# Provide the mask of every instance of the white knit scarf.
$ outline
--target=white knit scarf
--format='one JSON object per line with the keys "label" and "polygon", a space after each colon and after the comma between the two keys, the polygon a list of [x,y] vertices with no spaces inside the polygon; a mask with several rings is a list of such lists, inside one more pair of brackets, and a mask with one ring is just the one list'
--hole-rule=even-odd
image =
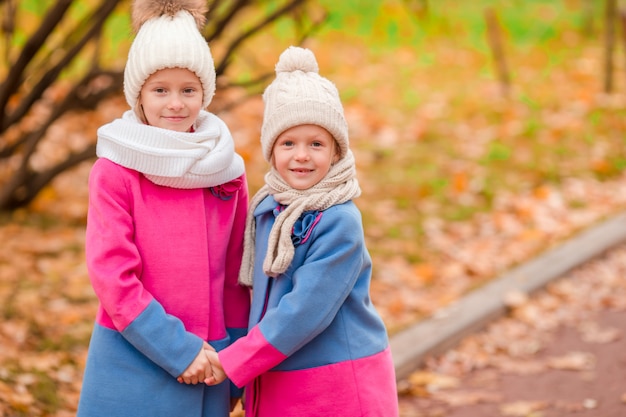
{"label": "white knit scarf", "polygon": [[120,118],[98,129],[97,156],[106,158],[125,167],[141,172],[151,181],[156,184],[173,188],[187,189],[211,187],[226,183],[242,175],[245,169],[243,160],[235,151],[234,142],[230,133],[224,122],[212,113],[201,111],[196,121],[193,132],[179,132],[143,124],[130,109]]}
{"label": "white knit scarf", "polygon": [[316,210],[323,211],[334,205],[341,204],[358,197],[361,192],[356,175],[355,161],[352,153],[349,149],[346,156],[333,165],[325,177],[317,185],[305,190],[297,190],[290,187],[273,168],[265,175],[265,185],[256,193],[251,202],[247,217],[242,266],[240,271],[239,282],[244,285],[251,286],[253,281],[252,277],[254,261],[255,225],[254,210],[267,195],[273,195],[277,202],[287,206],[276,218],[269,235],[267,252],[263,264],[263,270],[268,276],[275,277],[286,271],[293,259],[295,249],[291,239],[292,230],[295,223],[305,211]]}

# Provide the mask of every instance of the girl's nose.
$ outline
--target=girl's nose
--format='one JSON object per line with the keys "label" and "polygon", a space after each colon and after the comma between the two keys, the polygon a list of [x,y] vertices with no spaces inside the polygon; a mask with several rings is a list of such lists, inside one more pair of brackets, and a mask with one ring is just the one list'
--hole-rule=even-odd
{"label": "girl's nose", "polygon": [[172,110],[179,110],[183,108],[184,107],[184,103],[178,95],[174,95],[171,99],[168,104],[168,108]]}
{"label": "girl's nose", "polygon": [[306,146],[303,146],[296,148],[295,157],[296,160],[301,161],[305,161],[309,159],[309,154],[308,150]]}

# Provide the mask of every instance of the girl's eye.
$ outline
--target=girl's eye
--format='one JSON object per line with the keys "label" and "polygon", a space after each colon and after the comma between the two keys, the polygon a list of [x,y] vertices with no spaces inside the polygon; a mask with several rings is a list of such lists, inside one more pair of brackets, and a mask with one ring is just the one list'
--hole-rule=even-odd
{"label": "girl's eye", "polygon": [[163,88],[155,88],[155,90],[154,91],[159,94],[163,94],[165,91],[165,89]]}
{"label": "girl's eye", "polygon": [[323,146],[322,143],[318,142],[313,142],[312,145],[314,147],[319,147]]}
{"label": "girl's eye", "polygon": [[191,88],[187,88],[183,90],[183,93],[186,94],[193,94],[195,91],[195,89]]}
{"label": "girl's eye", "polygon": [[288,140],[282,143],[282,146],[284,146],[288,147],[293,146],[293,142]]}

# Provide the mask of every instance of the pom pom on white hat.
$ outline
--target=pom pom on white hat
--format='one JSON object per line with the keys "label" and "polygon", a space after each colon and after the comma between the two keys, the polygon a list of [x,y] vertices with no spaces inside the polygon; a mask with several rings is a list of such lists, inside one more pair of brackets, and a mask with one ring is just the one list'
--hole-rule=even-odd
{"label": "pom pom on white hat", "polygon": [[216,76],[214,63],[209,46],[199,30],[203,23],[204,1],[150,0],[144,1],[138,0],[133,3],[133,24],[138,30],[129,52],[124,74],[124,95],[131,108],[135,108],[142,87],[148,77],[156,71],[167,68],[185,68],[195,73],[201,81],[203,88],[203,108],[207,107],[211,101],[215,92],[215,84]]}
{"label": "pom pom on white hat", "polygon": [[274,142],[279,135],[286,130],[297,125],[310,124],[321,126],[329,132],[336,140],[340,149],[340,158],[345,156],[349,148],[348,129],[339,95],[335,85],[327,79],[319,75],[319,69],[315,56],[311,50],[303,48],[291,46],[282,53],[276,66],[276,78],[266,89],[263,95],[265,105],[264,116],[261,134],[261,144],[264,158],[270,162]]}

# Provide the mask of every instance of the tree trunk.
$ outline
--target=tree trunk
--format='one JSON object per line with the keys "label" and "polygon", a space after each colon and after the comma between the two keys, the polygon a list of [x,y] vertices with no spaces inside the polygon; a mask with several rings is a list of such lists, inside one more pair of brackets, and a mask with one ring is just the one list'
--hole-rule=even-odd
{"label": "tree trunk", "polygon": [[488,31],[488,38],[495,69],[501,89],[502,96],[505,98],[509,98],[511,85],[511,80],[508,68],[504,54],[502,30],[497,17],[496,13],[492,7],[485,10],[485,18]]}
{"label": "tree trunk", "polygon": [[613,81],[614,56],[615,44],[616,10],[617,12],[617,0],[605,0],[605,46],[604,69],[604,92],[608,94],[612,93],[614,88]]}

